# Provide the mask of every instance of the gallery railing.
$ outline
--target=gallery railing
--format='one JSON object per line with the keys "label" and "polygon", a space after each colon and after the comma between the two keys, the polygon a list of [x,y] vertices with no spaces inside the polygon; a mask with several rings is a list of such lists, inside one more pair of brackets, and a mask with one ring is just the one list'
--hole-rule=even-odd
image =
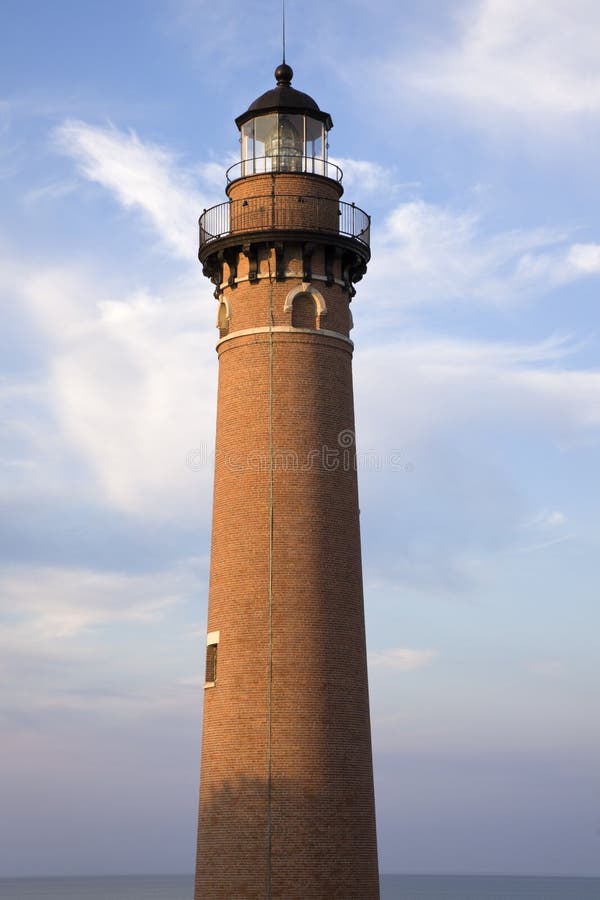
{"label": "gallery railing", "polygon": [[283,154],[251,158],[240,161],[231,166],[226,172],[227,184],[250,175],[277,173],[298,173],[320,175],[341,183],[343,176],[342,170],[336,165],[322,158],[289,154]]}
{"label": "gallery railing", "polygon": [[204,211],[199,220],[200,232],[200,250],[213,241],[240,233],[283,231],[288,230],[341,235],[358,240],[369,249],[370,243],[370,216],[357,206],[342,201],[319,197],[279,194],[231,200]]}

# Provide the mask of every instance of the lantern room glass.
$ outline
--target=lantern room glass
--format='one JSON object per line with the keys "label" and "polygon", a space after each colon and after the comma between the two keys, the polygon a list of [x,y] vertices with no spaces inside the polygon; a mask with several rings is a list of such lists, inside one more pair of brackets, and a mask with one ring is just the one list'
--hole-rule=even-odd
{"label": "lantern room glass", "polygon": [[326,175],[326,156],[327,152],[326,129],[321,121],[310,116],[299,114],[273,113],[255,117],[241,126],[241,167],[243,176],[272,172],[305,172],[322,175]]}

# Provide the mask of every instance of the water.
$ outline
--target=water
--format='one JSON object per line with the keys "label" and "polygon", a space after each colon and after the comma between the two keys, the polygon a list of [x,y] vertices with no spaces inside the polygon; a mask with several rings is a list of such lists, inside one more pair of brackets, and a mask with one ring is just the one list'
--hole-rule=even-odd
{"label": "water", "polygon": [[[560,878],[489,876],[428,876],[382,875],[381,900],[600,900],[600,878]],[[193,893],[193,878],[189,876],[133,876],[129,877],[0,879],[0,900],[191,900]]]}
{"label": "water", "polygon": [[383,875],[381,881],[381,900],[600,900],[600,878],[553,878],[531,877],[489,876],[417,876]]}
{"label": "water", "polygon": [[190,900],[193,896],[193,876],[132,876],[127,877],[36,878],[16,879],[0,879],[0,900]]}

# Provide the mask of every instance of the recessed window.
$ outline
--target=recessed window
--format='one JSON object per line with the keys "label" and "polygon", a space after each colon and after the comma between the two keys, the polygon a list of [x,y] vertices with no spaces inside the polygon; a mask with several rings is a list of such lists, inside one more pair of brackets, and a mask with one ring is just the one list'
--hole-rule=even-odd
{"label": "recessed window", "polygon": [[211,644],[207,646],[206,663],[205,685],[207,686],[216,684],[217,668],[217,656],[218,644]]}
{"label": "recessed window", "polygon": [[292,308],[292,327],[316,329],[317,325],[317,309],[315,301],[311,294],[307,293],[301,293],[294,298]]}
{"label": "recessed window", "polygon": [[221,301],[219,305],[217,324],[219,331],[219,337],[225,337],[229,332],[230,319],[228,307],[226,301]]}
{"label": "recessed window", "polygon": [[217,661],[218,655],[219,631],[207,634],[206,670],[205,671],[205,687],[214,687],[217,680]]}

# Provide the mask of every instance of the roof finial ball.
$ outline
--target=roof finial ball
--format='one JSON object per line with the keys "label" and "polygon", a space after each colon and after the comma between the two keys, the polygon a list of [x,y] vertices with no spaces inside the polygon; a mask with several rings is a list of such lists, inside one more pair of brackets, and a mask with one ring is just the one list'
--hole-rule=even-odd
{"label": "roof finial ball", "polygon": [[280,86],[284,86],[290,85],[293,77],[293,68],[284,62],[277,67],[274,74],[278,85]]}

